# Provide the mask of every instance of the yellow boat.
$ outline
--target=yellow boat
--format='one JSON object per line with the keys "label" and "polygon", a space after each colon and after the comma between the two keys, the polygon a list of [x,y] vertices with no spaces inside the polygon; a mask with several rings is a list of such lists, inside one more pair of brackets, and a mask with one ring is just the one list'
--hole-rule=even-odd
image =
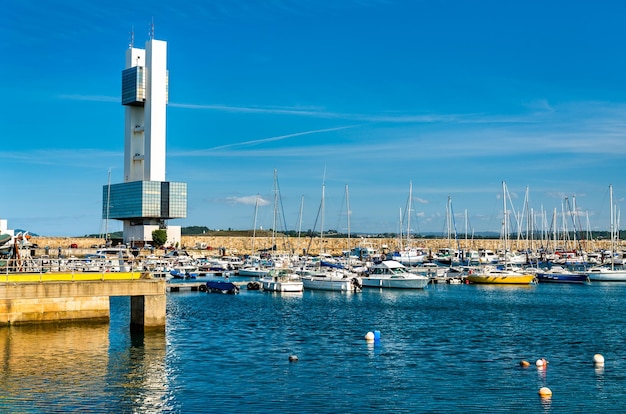
{"label": "yellow boat", "polygon": [[480,284],[516,284],[527,285],[536,282],[535,275],[528,273],[524,273],[511,270],[487,269],[481,272],[467,275],[466,279],[471,283]]}

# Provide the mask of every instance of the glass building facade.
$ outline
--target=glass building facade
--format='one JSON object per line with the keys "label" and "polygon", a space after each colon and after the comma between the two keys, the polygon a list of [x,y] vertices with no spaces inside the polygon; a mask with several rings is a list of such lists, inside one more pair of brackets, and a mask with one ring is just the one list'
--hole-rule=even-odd
{"label": "glass building facade", "polygon": [[130,182],[103,186],[103,204],[102,219],[131,219],[154,218],[162,219],[187,218],[187,184],[180,182],[142,181]]}
{"label": "glass building facade", "polygon": [[126,69],[122,73],[122,105],[143,106],[146,98],[146,86],[144,73],[145,69],[140,66],[136,66]]}

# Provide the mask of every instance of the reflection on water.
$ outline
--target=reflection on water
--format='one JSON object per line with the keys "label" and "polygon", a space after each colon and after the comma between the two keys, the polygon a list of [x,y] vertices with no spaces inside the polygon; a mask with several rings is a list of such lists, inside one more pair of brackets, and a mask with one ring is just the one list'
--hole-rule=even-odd
{"label": "reflection on water", "polygon": [[3,397],[0,401],[0,412],[49,412],[53,411],[64,412],[88,411],[93,412],[158,412],[168,408],[168,383],[165,365],[165,336],[163,332],[155,334],[131,336],[128,328],[126,334],[129,340],[128,346],[116,349],[110,346],[110,326],[106,323],[71,323],[59,324],[52,323],[40,325],[23,325],[0,328],[0,344],[3,350],[2,374],[0,382]]}
{"label": "reflection on water", "polygon": [[[72,399],[72,395],[80,395],[87,389],[102,389],[102,384],[106,384],[108,375],[107,369],[109,356],[108,351],[108,324],[84,325],[66,325],[46,324],[40,325],[7,327],[0,329],[0,341],[3,351],[3,374],[0,381],[0,386],[6,394],[4,399],[0,402],[3,411],[13,406],[20,407],[32,401],[35,408],[42,409],[52,407],[57,410],[71,410],[83,405]],[[101,402],[97,402],[93,408],[99,406]],[[36,395],[36,401],[31,399]]]}

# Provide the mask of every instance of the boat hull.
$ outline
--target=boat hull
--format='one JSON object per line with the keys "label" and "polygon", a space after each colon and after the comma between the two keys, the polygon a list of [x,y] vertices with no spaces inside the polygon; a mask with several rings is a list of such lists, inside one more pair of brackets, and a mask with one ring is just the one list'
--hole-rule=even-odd
{"label": "boat hull", "polygon": [[360,290],[359,285],[361,284],[351,279],[340,278],[320,277],[311,276],[307,277],[302,277],[303,289],[312,290],[336,291],[349,292]]}
{"label": "boat hull", "polygon": [[264,291],[281,292],[302,292],[304,288],[303,286],[303,282],[299,281],[286,281],[266,280],[262,280],[262,287]]}
{"label": "boat hull", "polygon": [[239,287],[231,282],[217,281],[207,281],[205,286],[206,286],[208,292],[217,293],[231,294],[235,294],[239,293]]}
{"label": "boat hull", "polygon": [[626,282],[626,271],[618,271],[614,272],[608,271],[602,272],[592,272],[586,273],[590,281],[603,282]]}
{"label": "boat hull", "polygon": [[238,276],[259,277],[264,277],[268,275],[269,274],[269,270],[257,269],[252,269],[240,268],[237,272]]}
{"label": "boat hull", "polygon": [[363,287],[376,288],[384,288],[407,289],[424,289],[428,284],[430,280],[426,277],[422,278],[404,278],[400,279],[388,278],[364,277],[362,280]]}
{"label": "boat hull", "polygon": [[537,273],[537,279],[539,283],[576,283],[583,284],[588,282],[589,280],[586,274],[571,274],[549,273]]}
{"label": "boat hull", "polygon": [[511,284],[526,285],[531,284],[535,280],[535,276],[531,274],[509,275],[499,275],[477,274],[472,274],[474,275],[469,275],[465,278],[471,283],[476,284]]}

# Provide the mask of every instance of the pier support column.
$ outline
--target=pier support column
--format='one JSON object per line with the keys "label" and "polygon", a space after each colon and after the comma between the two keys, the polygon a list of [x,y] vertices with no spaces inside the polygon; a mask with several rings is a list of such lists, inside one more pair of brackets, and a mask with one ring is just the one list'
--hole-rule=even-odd
{"label": "pier support column", "polygon": [[165,330],[166,320],[166,294],[161,295],[131,296],[131,311],[130,322],[132,331],[159,330]]}

